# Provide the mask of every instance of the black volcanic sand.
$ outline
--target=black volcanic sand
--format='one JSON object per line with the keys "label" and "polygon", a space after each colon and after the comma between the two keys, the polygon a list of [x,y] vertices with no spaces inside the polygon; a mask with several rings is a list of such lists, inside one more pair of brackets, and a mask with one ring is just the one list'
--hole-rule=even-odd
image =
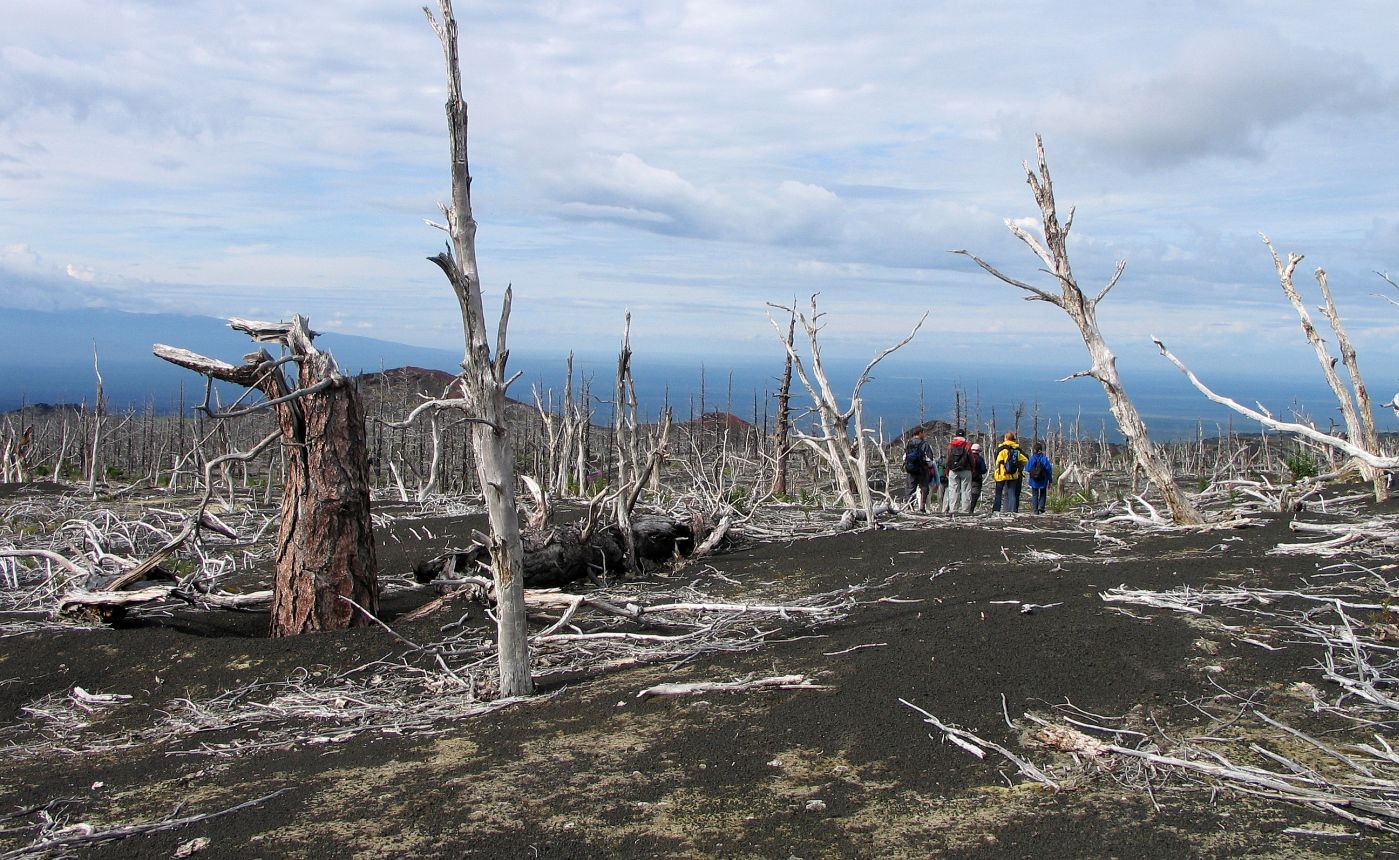
{"label": "black volcanic sand", "polygon": [[[1025,782],[994,751],[983,761],[942,740],[901,698],[1044,765],[1063,755],[1028,746],[1001,714],[1049,713],[1057,702],[1187,734],[1204,723],[1195,706],[1231,689],[1280,708],[1293,681],[1321,683],[1312,652],[1299,646],[1274,652],[1237,644],[1172,612],[1135,607],[1127,614],[1108,607],[1098,592],[1120,584],[1152,589],[1244,582],[1261,587],[1293,588],[1319,567],[1316,559],[1264,555],[1291,536],[1284,517],[1238,532],[1127,536],[1133,546],[1101,553],[1091,533],[1058,516],[1022,516],[967,525],[903,519],[892,529],[744,547],[711,560],[733,586],[694,567],[663,585],[689,583],[726,598],[770,601],[903,574],[860,599],[893,598],[861,605],[845,620],[745,653],[704,656],[679,667],[643,666],[574,681],[554,695],[454,725],[435,737],[360,736],[348,742],[229,757],[170,754],[198,746],[200,736],[161,748],[8,759],[0,777],[0,812],[65,798],[67,819],[108,826],[158,819],[214,811],[284,787],[290,790],[260,806],[182,828],[82,849],[82,857],[165,858],[190,838],[208,837],[207,857],[831,858],[938,857],[1123,858],[1377,856],[1399,848],[1382,834],[1335,838],[1284,834],[1287,827],[1359,832],[1315,810],[1159,781],[1154,797],[1104,776],[1074,780],[1061,792]],[[315,676],[402,651],[384,631],[372,628],[279,641],[262,638],[262,614],[206,613],[151,620],[113,631],[44,631],[4,639],[0,663],[0,741],[15,738],[22,705],[75,687],[136,697],[93,718],[139,728],[169,701],[282,678],[303,666]],[[727,680],[750,674],[812,674],[830,690],[757,692],[639,701],[635,692],[660,681]],[[464,539],[472,522],[437,519],[415,540],[402,521],[381,536],[384,571],[403,574],[426,552]],[[460,608],[399,628],[414,641],[433,641]],[[433,595],[421,589],[397,592],[384,607],[389,620]],[[1027,548],[1088,558],[1029,561]],[[29,836],[0,836],[0,851],[27,845]],[[1052,606],[1025,614],[1011,600]]]}

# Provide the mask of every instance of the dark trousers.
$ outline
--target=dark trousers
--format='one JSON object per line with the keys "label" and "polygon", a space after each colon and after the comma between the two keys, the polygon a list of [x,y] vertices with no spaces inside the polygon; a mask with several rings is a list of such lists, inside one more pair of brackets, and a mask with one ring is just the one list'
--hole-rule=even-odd
{"label": "dark trousers", "polygon": [[929,490],[932,476],[926,471],[914,472],[906,472],[906,490],[910,506],[925,510],[929,497]]}
{"label": "dark trousers", "polygon": [[1018,480],[996,481],[994,495],[992,512],[1003,512],[1018,513],[1019,506],[1021,482]]}
{"label": "dark trousers", "polygon": [[1032,486],[1030,488],[1031,492],[1033,509],[1035,513],[1045,513],[1047,502],[1047,493],[1048,487],[1041,488]]}

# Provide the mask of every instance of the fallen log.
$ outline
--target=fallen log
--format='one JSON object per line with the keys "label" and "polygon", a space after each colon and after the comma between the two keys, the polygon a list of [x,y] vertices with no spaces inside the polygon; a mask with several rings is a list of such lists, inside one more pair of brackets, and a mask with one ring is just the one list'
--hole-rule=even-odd
{"label": "fallen log", "polygon": [[656,685],[639,691],[637,697],[643,700],[654,697],[674,697],[715,693],[744,692],[763,689],[830,689],[825,685],[817,685],[804,675],[797,674],[731,682],[705,682],[671,683]]}
{"label": "fallen log", "polygon": [[185,591],[173,586],[150,586],[142,589],[118,591],[105,590],[91,591],[77,587],[63,594],[58,603],[58,615],[86,615],[104,623],[112,624],[121,621],[130,607],[148,604],[172,598],[195,604],[225,609],[245,609],[270,603],[274,593],[270,590],[242,593],[217,592],[203,593]]}
{"label": "fallen log", "polygon": [[[523,570],[525,587],[532,589],[559,587],[591,577],[614,576],[625,570],[625,543],[617,526],[594,529],[585,535],[578,525],[570,524],[542,531],[530,531],[522,535],[524,546]],[[685,522],[662,516],[637,516],[632,522],[633,541],[642,564],[658,565],[696,553],[696,522]],[[489,562],[488,549],[479,541],[464,549],[453,549],[418,563],[414,570],[415,579],[422,583],[482,574]],[[706,554],[713,551],[728,534],[728,525],[722,519],[718,526],[704,530],[704,536],[711,539],[700,545]]]}

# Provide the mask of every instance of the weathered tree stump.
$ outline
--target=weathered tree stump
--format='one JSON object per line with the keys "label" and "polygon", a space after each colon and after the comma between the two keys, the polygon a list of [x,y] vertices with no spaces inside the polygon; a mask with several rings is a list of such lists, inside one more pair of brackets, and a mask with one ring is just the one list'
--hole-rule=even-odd
{"label": "weathered tree stump", "polygon": [[215,378],[260,390],[277,416],[287,468],[276,554],[276,576],[269,634],[275,637],[364,625],[371,622],[350,601],[374,615],[378,610],[377,562],[371,519],[366,431],[358,393],[353,383],[340,374],[332,357],[315,349],[307,320],[298,315],[291,322],[271,323],[232,319],[230,325],[258,341],[285,344],[297,369],[297,390],[290,390],[279,364],[264,349],[245,357],[244,365],[238,366],[159,344],[154,349],[156,356]]}

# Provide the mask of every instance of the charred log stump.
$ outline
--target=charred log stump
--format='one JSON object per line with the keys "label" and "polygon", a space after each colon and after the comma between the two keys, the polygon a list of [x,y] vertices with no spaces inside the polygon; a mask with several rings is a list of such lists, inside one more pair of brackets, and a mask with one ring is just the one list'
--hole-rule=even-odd
{"label": "charred log stump", "polygon": [[[625,542],[617,526],[595,529],[585,541],[577,525],[565,525],[542,532],[524,533],[524,583],[527,588],[555,588],[592,577],[616,575],[625,571]],[[664,516],[636,517],[631,525],[638,558],[644,565],[657,566],[690,555],[696,548],[696,521],[678,521]],[[450,580],[461,576],[486,575],[490,558],[485,547],[476,544],[466,549],[449,551],[419,563],[415,568],[415,578],[423,584],[438,579]],[[714,528],[705,524],[702,536],[707,536]]]}

